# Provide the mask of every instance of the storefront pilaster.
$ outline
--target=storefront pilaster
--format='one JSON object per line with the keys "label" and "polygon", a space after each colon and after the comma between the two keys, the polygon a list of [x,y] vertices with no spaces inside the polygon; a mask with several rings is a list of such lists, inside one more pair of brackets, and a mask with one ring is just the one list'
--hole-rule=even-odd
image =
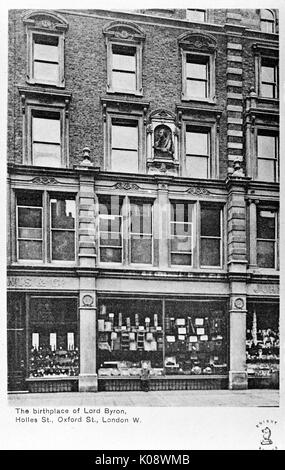
{"label": "storefront pilaster", "polygon": [[236,389],[247,389],[246,353],[246,296],[237,289],[233,289],[237,286],[232,285],[232,289],[237,291],[231,295],[230,300],[229,320],[230,326],[230,359],[229,382],[229,389],[235,390]]}

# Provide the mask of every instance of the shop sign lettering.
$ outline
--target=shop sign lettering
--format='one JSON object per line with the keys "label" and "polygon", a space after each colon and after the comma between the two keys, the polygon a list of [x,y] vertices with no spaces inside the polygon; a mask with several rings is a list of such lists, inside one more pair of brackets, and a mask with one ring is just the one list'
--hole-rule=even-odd
{"label": "shop sign lettering", "polygon": [[27,289],[45,289],[49,288],[56,289],[62,289],[65,285],[65,280],[57,278],[25,277],[8,277],[8,288]]}
{"label": "shop sign lettering", "polygon": [[279,286],[277,285],[265,285],[259,284],[261,285],[254,285],[253,288],[253,292],[257,294],[277,295],[279,294]]}

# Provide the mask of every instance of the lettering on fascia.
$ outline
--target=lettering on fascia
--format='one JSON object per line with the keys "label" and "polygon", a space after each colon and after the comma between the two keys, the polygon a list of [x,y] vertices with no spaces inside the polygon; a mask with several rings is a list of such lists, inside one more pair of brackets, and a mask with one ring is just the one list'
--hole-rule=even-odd
{"label": "lettering on fascia", "polygon": [[12,277],[8,277],[7,284],[8,284],[8,288],[20,288],[18,289],[25,288],[25,289],[32,288],[63,288],[65,284],[63,279],[53,278],[46,279],[44,278]]}
{"label": "lettering on fascia", "polygon": [[277,285],[255,285],[253,289],[254,292],[260,294],[273,294],[278,295],[279,293],[279,286]]}

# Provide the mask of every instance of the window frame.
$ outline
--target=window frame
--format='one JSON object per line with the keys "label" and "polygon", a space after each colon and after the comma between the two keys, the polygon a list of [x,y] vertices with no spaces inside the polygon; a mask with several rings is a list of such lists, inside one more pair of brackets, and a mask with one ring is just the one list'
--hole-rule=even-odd
{"label": "window frame", "polygon": [[[254,173],[254,179],[257,181],[265,181],[258,178],[258,164],[259,160],[271,160],[275,162],[275,177],[273,181],[269,181],[272,183],[279,183],[279,164],[280,160],[279,133],[277,129],[269,127],[258,126],[256,130],[255,137],[255,153],[256,157],[255,161],[256,161]],[[258,152],[259,154],[258,147],[258,137],[261,135],[267,135],[275,138],[275,157],[274,159],[262,157],[263,158],[259,157]]]}
{"label": "window frame", "polygon": [[[97,193],[96,209],[98,216],[96,235],[98,243],[98,265],[104,267],[128,267],[132,268],[136,267],[141,268],[145,267],[146,269],[155,265],[155,258],[154,237],[155,233],[154,228],[154,205],[156,198],[155,196],[150,196],[144,197],[136,195],[116,194],[105,193]],[[114,197],[122,198],[121,213],[121,237],[122,241],[121,248],[121,262],[111,261],[110,262],[101,260],[100,247],[101,249],[100,240],[100,210],[99,206],[100,202],[100,198],[109,197]],[[131,258],[131,201],[136,200],[152,204],[152,210],[151,220],[152,226],[152,232],[151,236],[152,240],[152,263],[132,263]]]}
{"label": "window frame", "polygon": [[[275,10],[267,9],[261,9],[260,12],[260,30],[265,33],[270,34],[275,34],[277,25],[276,22],[276,15],[274,11]],[[265,23],[266,25],[271,24],[272,26],[272,31],[269,31],[262,29],[262,25],[264,25]],[[272,15],[272,20],[267,19],[263,16],[264,12],[270,12]]]}
{"label": "window frame", "polygon": [[[65,67],[64,62],[64,45],[65,41],[64,32],[47,31],[40,29],[31,29],[27,28],[27,74],[26,79],[27,83],[32,84],[46,85],[53,86],[59,88],[65,88],[65,78],[64,71]],[[39,79],[35,78],[34,73],[34,36],[49,37],[58,38],[58,80],[49,80]]]}
{"label": "window frame", "polygon": [[[189,269],[193,269],[194,265],[194,258],[196,254],[197,243],[196,238],[196,231],[197,209],[197,205],[194,201],[188,200],[176,200],[171,198],[169,202],[170,202],[170,209],[169,230],[169,237],[170,235],[169,244],[169,264],[171,268],[177,268],[177,266]],[[171,248],[172,237],[173,239],[171,227],[177,223],[176,221],[172,221],[171,214],[172,210],[171,209],[172,204],[180,204],[178,203],[192,205],[192,222],[188,222],[187,225],[191,225],[191,248],[191,252],[173,252]],[[187,254],[191,254],[191,264],[172,264],[172,253],[178,254],[177,253]],[[177,222],[182,224],[186,222]],[[186,236],[189,238],[190,236]]]}
{"label": "window frame", "polygon": [[[196,51],[181,49],[182,57],[182,86],[181,101],[194,101],[214,103],[215,101],[215,52],[194,52]],[[207,64],[207,77],[207,84],[208,96],[202,97],[204,96],[199,97],[187,93],[187,65],[189,56],[194,61],[196,57],[198,60],[203,58]]]}
{"label": "window frame", "polygon": [[[275,58],[262,56],[260,59],[260,64],[259,85],[259,93],[260,97],[268,99],[279,99],[279,66],[278,62]],[[274,80],[275,81],[271,82],[262,81],[262,68],[267,65],[263,65],[263,62],[273,63],[269,66],[273,69],[274,76]],[[263,84],[270,85],[273,89],[273,96],[264,96],[262,93],[262,88]]]}
{"label": "window frame", "polygon": [[[278,234],[279,220],[279,212],[277,208],[269,205],[259,205],[256,209],[256,264],[258,269],[263,270],[270,271],[274,271],[278,270],[279,262],[279,238]],[[270,211],[274,213],[275,231],[275,235],[274,239],[262,239],[257,237],[258,229],[258,213],[262,211]],[[258,265],[258,241],[270,241],[274,243],[274,267],[264,267]]]}
{"label": "window frame", "polygon": [[[18,199],[23,193],[23,189],[17,188],[15,191],[15,230],[16,234],[15,239],[15,260],[17,264],[27,264],[36,265],[43,264],[51,266],[62,265],[74,266],[77,262],[78,254],[78,242],[77,238],[78,230],[78,218],[77,214],[78,208],[78,195],[73,192],[41,190],[36,190],[37,193],[41,194],[42,200],[41,206],[35,206],[37,208],[40,208],[42,213],[42,260],[32,259],[19,259],[19,252],[18,243],[19,239],[18,234],[18,207],[25,207],[18,204]],[[74,229],[72,230],[74,233],[74,260],[58,260],[52,259],[52,245],[51,200],[56,198],[59,196],[68,199],[73,200],[75,205],[74,224]],[[33,208],[34,206],[27,206],[29,208]],[[29,194],[32,190],[27,190]]]}
{"label": "window frame", "polygon": [[[199,229],[200,231],[199,236],[200,234],[199,241],[199,264],[200,268],[210,268],[215,269],[215,268],[219,269],[223,267],[223,239],[224,235],[223,218],[223,207],[220,206],[222,205],[213,204],[215,203],[210,203],[200,202],[199,215],[200,224]],[[203,208],[208,209],[214,209],[219,210],[220,222],[220,235],[219,237],[213,236],[202,236],[201,231],[201,224],[202,222],[201,215]],[[220,257],[220,261],[219,265],[203,265],[201,262],[201,254],[200,256],[202,243],[201,244],[202,239],[218,239],[220,240],[219,247]]]}
{"label": "window frame", "polygon": [[[18,202],[18,197],[16,194],[16,251],[16,256],[17,262],[24,263],[30,263],[31,261],[34,263],[42,263],[44,258],[44,245],[45,241],[44,224],[44,219],[43,200],[42,202],[42,206],[35,206],[19,205]],[[21,238],[19,236],[19,209],[21,208],[32,209],[40,209],[41,211],[41,225],[42,223],[41,232],[42,234],[41,239]],[[20,258],[19,255],[19,241],[22,240],[39,241],[41,242],[41,246],[42,258],[40,259]]]}

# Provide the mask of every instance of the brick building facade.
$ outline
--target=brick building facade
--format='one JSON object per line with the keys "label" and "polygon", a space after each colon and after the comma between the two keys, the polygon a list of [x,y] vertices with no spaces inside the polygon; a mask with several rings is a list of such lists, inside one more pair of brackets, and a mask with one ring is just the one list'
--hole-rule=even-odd
{"label": "brick building facade", "polygon": [[278,10],[225,10],[137,10],[124,12],[100,10],[45,11],[10,10],[9,15],[8,160],[8,389],[39,391],[78,390],[83,391],[140,389],[141,366],[149,367],[152,389],[232,388],[277,386],[279,354],[279,256],[278,233],[279,181]]}

